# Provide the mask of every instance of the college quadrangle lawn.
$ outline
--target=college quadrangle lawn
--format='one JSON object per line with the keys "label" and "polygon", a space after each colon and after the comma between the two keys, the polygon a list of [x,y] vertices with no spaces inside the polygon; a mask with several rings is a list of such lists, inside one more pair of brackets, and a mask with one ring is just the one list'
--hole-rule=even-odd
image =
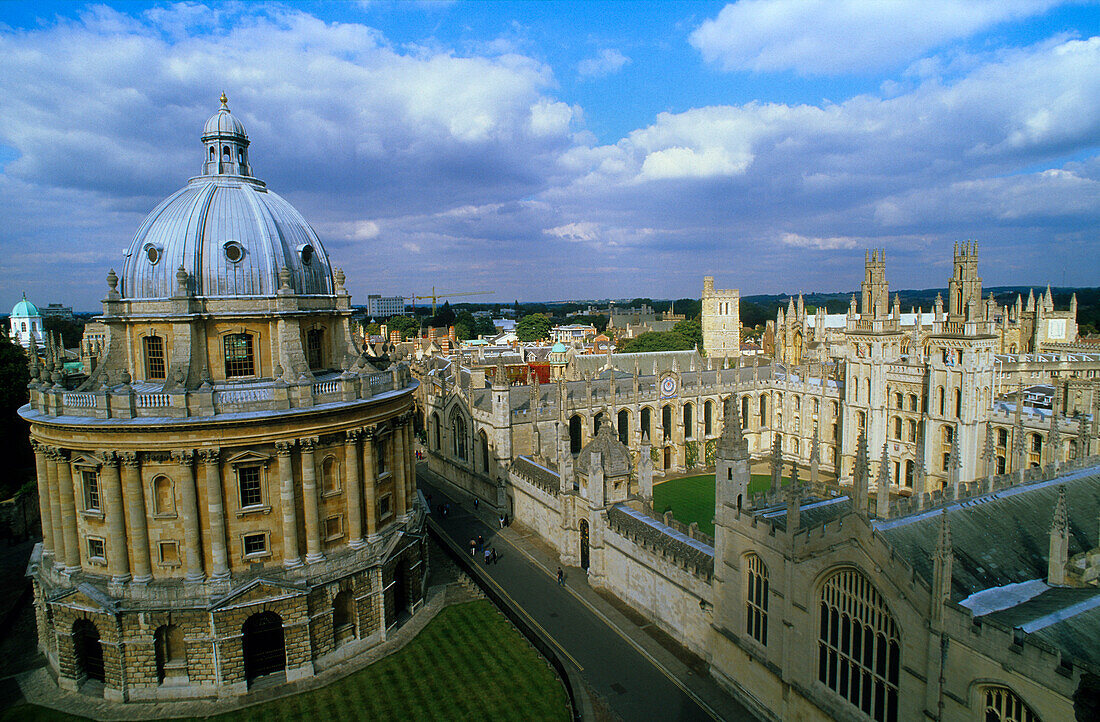
{"label": "college quadrangle lawn", "polygon": [[[534,720],[570,720],[567,692],[550,666],[489,601],[480,600],[447,607],[401,650],[323,688],[206,718],[226,722],[249,721],[266,722],[322,720],[483,720],[528,722]],[[78,720],[82,718],[31,705],[17,705],[0,714],[2,722]]]}
{"label": "college quadrangle lawn", "polygon": [[[675,518],[686,525],[697,521],[700,530],[710,536],[714,535],[715,475],[711,474],[691,476],[655,483],[653,493],[653,509],[659,513],[671,509]],[[749,488],[750,494],[764,491],[770,486],[770,475],[753,474]],[[785,476],[781,481],[785,486],[790,480]]]}

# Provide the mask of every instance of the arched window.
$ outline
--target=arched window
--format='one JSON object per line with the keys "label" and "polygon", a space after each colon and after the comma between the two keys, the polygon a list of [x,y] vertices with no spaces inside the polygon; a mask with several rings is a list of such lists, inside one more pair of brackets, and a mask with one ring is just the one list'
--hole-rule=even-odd
{"label": "arched window", "polygon": [[954,394],[955,392],[955,418],[961,418],[962,406],[962,398],[961,389],[956,388]]}
{"label": "arched window", "polygon": [[903,422],[900,417],[894,417],[893,422],[894,432],[893,437],[899,441],[902,437],[902,432]]}
{"label": "arched window", "polygon": [[759,407],[758,411],[759,417],[759,422],[761,427],[767,427],[767,396],[762,394],[759,398]]}
{"label": "arched window", "polygon": [[466,460],[468,456],[467,451],[467,429],[465,420],[460,413],[456,409],[452,414],[451,429],[453,440],[453,452],[455,457],[461,460]]}
{"label": "arched window", "polygon": [[996,458],[996,474],[1000,475],[1005,473],[1006,469],[1006,457],[1003,455],[998,455]]}
{"label": "arched window", "polygon": [[997,430],[997,447],[1007,447],[1008,435],[1007,429],[1001,428]]}
{"label": "arched window", "polygon": [[648,407],[643,407],[640,412],[640,423],[641,431],[652,440],[653,433],[651,418],[651,409]]}
{"label": "arched window", "polygon": [[689,403],[684,405],[683,410],[683,419],[684,439],[690,439],[694,437],[694,405]]}
{"label": "arched window", "polygon": [[832,575],[822,587],[819,597],[819,681],[878,722],[896,722],[898,718],[898,682],[900,666],[900,641],[896,623],[878,592],[861,573],[853,569],[846,569]]}
{"label": "arched window", "polygon": [[103,653],[99,632],[95,624],[87,618],[80,618],[75,621],[72,628],[72,637],[78,670],[81,674],[89,679],[105,681]]}
{"label": "arched window", "polygon": [[749,422],[749,404],[750,400],[747,395],[740,398],[741,408],[740,420],[743,429],[747,429]]}
{"label": "arched window", "polygon": [[434,441],[434,449],[438,451],[441,447],[441,426],[439,417],[437,413],[433,413],[431,419]]}
{"label": "arched window", "polygon": [[324,354],[323,349],[324,329],[309,329],[306,335],[306,349],[307,361],[311,370],[316,370],[324,367]]}
{"label": "arched window", "polygon": [[982,721],[987,722],[1039,722],[1039,717],[1024,703],[1022,699],[1008,688],[999,686],[988,686],[980,690],[982,702]]}
{"label": "arched window", "polygon": [[704,405],[704,436],[709,436],[713,434],[713,416],[714,404],[712,400],[707,400]]}
{"label": "arched window", "polygon": [[907,420],[908,434],[908,441],[912,442],[916,442],[917,430],[917,424],[915,420],[911,419]]}
{"label": "arched window", "polygon": [[339,491],[340,487],[339,470],[338,462],[334,456],[327,456],[323,461],[321,466],[322,486],[323,493],[333,493]]}
{"label": "arched window", "polygon": [[794,405],[794,411],[797,413],[801,411],[801,397],[797,395],[793,397]]}
{"label": "arched window", "polygon": [[1035,453],[1041,453],[1042,449],[1042,436],[1036,432],[1031,435],[1031,451]]}
{"label": "arched window", "polygon": [[489,447],[487,433],[483,430],[479,432],[480,450],[480,454],[482,462],[482,473],[489,474]]}
{"label": "arched window", "polygon": [[211,146],[209,149],[210,160],[214,160],[216,157],[216,151],[215,147]]}
{"label": "arched window", "polygon": [[255,375],[255,363],[253,349],[253,339],[249,333],[226,334],[224,341],[225,374],[227,378]]}
{"label": "arched window", "polygon": [[231,156],[231,151],[229,146],[223,146],[222,153],[222,157],[224,161],[231,161],[232,157]]}
{"label": "arched window", "polygon": [[158,682],[163,683],[167,677],[181,675],[186,673],[186,661],[184,639],[182,629],[176,625],[161,625],[155,630],[154,637],[155,658]]}
{"label": "arched window", "polygon": [[914,465],[912,460],[905,460],[905,472],[904,483],[906,487],[913,487],[913,475]]}
{"label": "arched window", "polygon": [[578,415],[573,415],[569,421],[570,452],[575,454],[580,452],[582,445],[582,429],[583,419]]}
{"label": "arched window", "polygon": [[768,570],[762,559],[755,554],[750,554],[746,559],[746,633],[762,645],[767,646],[768,640],[768,611],[769,591]]}
{"label": "arched window", "polygon": [[333,616],[332,620],[333,626],[334,643],[337,647],[356,637],[355,626],[354,599],[352,593],[348,590],[343,590],[336,594],[333,600]]}
{"label": "arched window", "polygon": [[672,434],[672,409],[671,405],[665,405],[662,410],[662,421],[663,439],[668,440]]}
{"label": "arched window", "polygon": [[938,407],[939,413],[942,417],[945,412],[945,391],[943,387],[937,387],[938,401]]}
{"label": "arched window", "polygon": [[857,429],[865,429],[866,413],[860,410],[857,414]]}
{"label": "arched window", "polygon": [[903,394],[899,392],[895,394],[896,407],[899,409],[903,408]]}
{"label": "arched window", "polygon": [[909,394],[908,399],[909,411],[918,411],[918,397],[914,394]]}
{"label": "arched window", "polygon": [[21,324],[21,329],[24,334],[27,330],[27,324],[24,320]]}
{"label": "arched window", "polygon": [[147,336],[142,339],[144,353],[146,377],[147,380],[164,380],[166,377],[166,370],[163,339],[158,336]]}
{"label": "arched window", "polygon": [[629,410],[623,409],[618,412],[617,425],[618,423],[618,437],[620,442],[625,445],[629,446]]}
{"label": "arched window", "polygon": [[171,479],[163,475],[158,475],[153,480],[153,504],[154,516],[175,516],[174,494],[173,485]]}
{"label": "arched window", "polygon": [[603,412],[598,412],[595,416],[593,422],[593,435],[597,435],[601,426],[605,420],[605,416]]}

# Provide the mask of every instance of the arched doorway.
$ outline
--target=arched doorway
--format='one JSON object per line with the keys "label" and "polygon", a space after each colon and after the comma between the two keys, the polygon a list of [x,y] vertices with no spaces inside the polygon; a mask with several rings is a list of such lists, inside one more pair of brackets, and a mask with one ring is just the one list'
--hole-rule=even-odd
{"label": "arched doorway", "polygon": [[350,590],[344,590],[335,595],[333,602],[333,628],[334,646],[338,647],[356,637],[354,601]]}
{"label": "arched doorway", "polygon": [[182,629],[175,624],[159,626],[154,632],[154,641],[155,659],[158,678],[158,682],[164,683],[166,679],[186,675],[186,664]]}
{"label": "arched doorway", "polygon": [[587,520],[583,519],[580,522],[580,565],[586,572],[589,568],[590,563],[589,544],[589,525]]}
{"label": "arched doorway", "polygon": [[261,676],[284,670],[286,662],[284,630],[281,617],[273,612],[267,611],[250,616],[245,622],[242,628],[242,636],[245,673],[246,679],[249,683]]}
{"label": "arched doorway", "polygon": [[83,618],[74,622],[72,632],[74,648],[78,669],[87,679],[105,681],[103,653],[99,632],[94,623],[87,619]]}
{"label": "arched doorway", "polygon": [[667,445],[664,449],[663,469],[667,471],[671,469],[672,465],[672,447]]}

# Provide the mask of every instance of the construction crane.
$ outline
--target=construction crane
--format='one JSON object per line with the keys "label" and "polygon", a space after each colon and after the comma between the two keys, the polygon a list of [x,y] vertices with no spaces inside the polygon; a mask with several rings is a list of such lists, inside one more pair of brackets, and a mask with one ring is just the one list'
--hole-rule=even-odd
{"label": "construction crane", "polygon": [[414,306],[416,300],[423,300],[432,299],[432,316],[436,315],[437,300],[441,298],[448,298],[461,296],[484,295],[488,295],[493,292],[461,292],[442,294],[437,294],[434,285],[431,294],[422,296],[413,294],[411,297],[414,301]]}

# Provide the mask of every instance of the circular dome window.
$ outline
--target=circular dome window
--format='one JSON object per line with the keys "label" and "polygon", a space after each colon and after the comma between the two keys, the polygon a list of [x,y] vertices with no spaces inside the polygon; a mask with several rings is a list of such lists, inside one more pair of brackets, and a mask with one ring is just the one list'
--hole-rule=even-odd
{"label": "circular dome window", "polygon": [[314,254],[314,250],[312,245],[306,244],[300,248],[300,254],[302,261],[306,266],[310,265]]}
{"label": "circular dome window", "polygon": [[232,263],[236,263],[242,260],[244,255],[244,250],[240,243],[233,241],[229,241],[223,245],[225,255],[228,261]]}
{"label": "circular dome window", "polygon": [[152,244],[146,244],[144,251],[150,264],[155,265],[160,259],[161,253],[160,248]]}

